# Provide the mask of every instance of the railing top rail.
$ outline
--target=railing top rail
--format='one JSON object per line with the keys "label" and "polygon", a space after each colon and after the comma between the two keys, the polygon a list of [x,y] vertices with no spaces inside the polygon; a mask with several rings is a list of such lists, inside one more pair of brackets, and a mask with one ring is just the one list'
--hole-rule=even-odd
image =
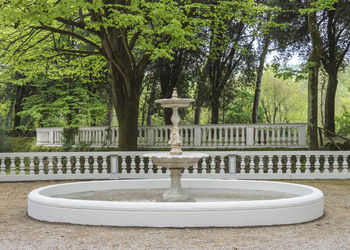
{"label": "railing top rail", "polygon": [[[41,156],[44,157],[52,157],[56,156],[60,157],[67,156],[65,157],[78,156],[85,156],[83,157],[92,156],[108,156],[112,155],[141,156],[146,153],[150,153],[161,152],[159,151],[102,151],[100,152],[37,152],[23,153],[19,152],[13,153],[0,153],[0,158],[11,157],[37,157]],[[234,155],[248,156],[283,155],[289,156],[292,155],[303,155],[307,156],[316,155],[324,156],[335,155],[337,156],[342,155],[350,155],[350,151],[186,151],[188,152],[201,153],[205,153],[209,155],[221,156]]]}
{"label": "railing top rail", "polygon": [[[306,126],[306,123],[284,123],[286,124],[280,123],[281,124],[274,123],[276,124],[202,124],[198,125],[192,124],[181,124],[178,126],[183,127],[229,127],[233,126],[242,127],[249,127],[274,126],[285,126],[283,127],[292,126]],[[156,126],[139,126],[139,128],[157,128],[168,127],[172,127],[172,125],[158,125]],[[81,126],[80,129],[105,129],[109,127],[107,126],[99,126],[93,127]],[[56,129],[61,130],[64,128],[60,127],[46,127],[44,128],[36,128],[37,131],[43,130],[47,130]],[[112,126],[109,128],[118,128],[118,126]]]}

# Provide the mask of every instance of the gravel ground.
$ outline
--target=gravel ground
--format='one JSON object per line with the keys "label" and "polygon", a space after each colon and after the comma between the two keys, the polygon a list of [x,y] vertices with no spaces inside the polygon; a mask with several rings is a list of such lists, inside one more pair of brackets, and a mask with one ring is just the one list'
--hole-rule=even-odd
{"label": "gravel ground", "polygon": [[321,189],[325,195],[325,216],[315,221],[294,225],[263,227],[231,228],[218,228],[166,229],[147,228],[88,226],[41,222],[30,218],[27,214],[27,195],[31,190],[42,186],[60,183],[64,181],[0,183],[0,249],[140,249],[328,249],[350,249],[350,180],[313,180],[311,181],[289,181],[296,183],[311,185]]}

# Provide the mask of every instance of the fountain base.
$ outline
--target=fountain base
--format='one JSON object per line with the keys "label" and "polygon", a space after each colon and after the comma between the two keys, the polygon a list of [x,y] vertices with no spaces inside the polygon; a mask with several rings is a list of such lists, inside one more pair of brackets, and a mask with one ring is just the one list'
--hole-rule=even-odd
{"label": "fountain base", "polygon": [[126,226],[149,227],[226,227],[249,226],[276,225],[300,223],[317,219],[323,215],[323,193],[318,189],[304,185],[267,181],[188,179],[181,180],[185,189],[196,190],[206,189],[215,190],[250,191],[278,192],[293,196],[290,198],[238,200],[233,199],[228,201],[213,201],[207,198],[194,202],[159,202],[150,200],[146,201],[119,201],[91,200],[64,198],[57,198],[77,192],[92,192],[110,190],[116,190],[117,193],[122,194],[124,190],[144,190],[145,195],[153,189],[169,189],[169,180],[152,179],[148,180],[124,180],[102,181],[78,182],[48,186],[33,190],[28,196],[28,215],[35,219],[44,221],[91,225]]}

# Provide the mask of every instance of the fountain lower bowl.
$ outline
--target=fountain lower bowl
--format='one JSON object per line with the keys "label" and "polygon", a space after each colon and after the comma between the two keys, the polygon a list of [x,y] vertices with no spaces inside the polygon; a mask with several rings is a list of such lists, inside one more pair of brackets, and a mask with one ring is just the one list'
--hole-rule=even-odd
{"label": "fountain lower bowl", "polygon": [[167,189],[169,185],[169,179],[157,179],[155,180],[120,180],[79,182],[47,186],[31,191],[28,196],[28,215],[35,219],[43,221],[91,225],[124,226],[153,227],[226,227],[249,226],[276,225],[300,223],[317,219],[323,215],[323,194],[320,190],[310,186],[288,183],[265,181],[228,180],[198,179],[182,179],[182,184],[185,189],[211,189],[250,190],[285,193],[296,197],[279,199],[232,201],[225,201],[171,202],[137,201],[116,201],[84,200],[54,197],[71,193],[107,190],[140,190]]}

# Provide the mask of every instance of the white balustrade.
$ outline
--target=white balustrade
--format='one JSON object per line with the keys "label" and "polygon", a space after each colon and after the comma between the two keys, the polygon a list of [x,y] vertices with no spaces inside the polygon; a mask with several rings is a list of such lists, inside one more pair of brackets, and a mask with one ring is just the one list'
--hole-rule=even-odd
{"label": "white balustrade", "polygon": [[[245,148],[268,147],[278,147],[299,148],[306,147],[306,124],[251,124],[243,125],[224,124],[220,125],[189,125],[179,126],[179,131],[183,144],[183,148]],[[79,132],[75,139],[77,144],[82,142],[93,147],[118,147],[118,136],[119,132],[118,127],[80,127]],[[138,131],[138,146],[141,148],[169,148],[168,142],[170,138],[170,132],[171,126],[139,126]],[[48,146],[62,146],[63,140],[62,136],[63,128],[37,128],[37,145]]]}
{"label": "white balustrade", "polygon": [[[209,155],[209,158],[202,159],[194,166],[183,173],[184,178],[227,178],[250,179],[345,179],[350,178],[349,161],[350,151],[204,151],[200,151]],[[104,179],[127,178],[168,178],[168,174],[162,166],[154,166],[151,160],[142,156],[147,151],[127,152],[46,152],[24,153],[0,153],[0,181],[13,181],[63,179]],[[108,159],[115,156],[113,161]]]}

